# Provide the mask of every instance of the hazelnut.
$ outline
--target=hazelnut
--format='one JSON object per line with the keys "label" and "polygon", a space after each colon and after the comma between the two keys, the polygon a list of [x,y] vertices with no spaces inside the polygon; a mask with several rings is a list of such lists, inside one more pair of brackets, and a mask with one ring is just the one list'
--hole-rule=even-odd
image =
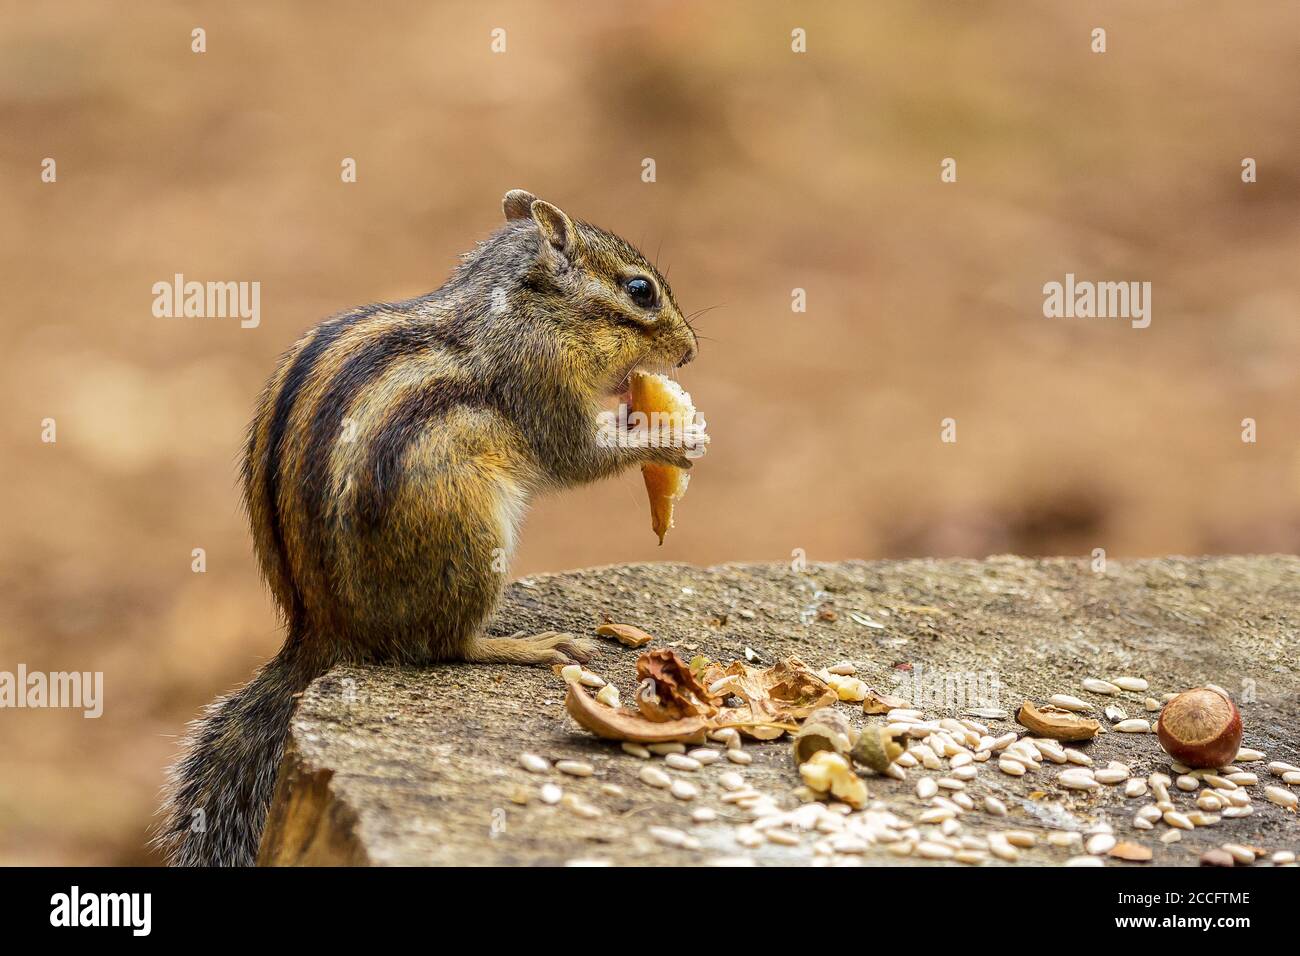
{"label": "hazelnut", "polygon": [[1237,755],[1242,737],[1242,724],[1239,712],[1227,694],[1216,689],[1199,688],[1180,693],[1164,706],[1156,726],[1161,746],[1176,760],[1192,768],[1211,768],[1229,765]]}

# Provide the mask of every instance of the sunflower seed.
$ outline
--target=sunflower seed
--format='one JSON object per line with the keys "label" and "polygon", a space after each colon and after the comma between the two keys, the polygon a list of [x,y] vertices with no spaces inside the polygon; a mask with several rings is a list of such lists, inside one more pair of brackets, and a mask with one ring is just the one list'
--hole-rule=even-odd
{"label": "sunflower seed", "polygon": [[921,711],[916,709],[902,708],[895,708],[888,711],[886,715],[886,721],[904,720],[919,721],[922,719],[923,715]]}
{"label": "sunflower seed", "polygon": [[1281,776],[1286,773],[1300,771],[1300,767],[1283,761],[1271,761],[1267,766],[1270,772],[1276,776]]}
{"label": "sunflower seed", "polygon": [[791,831],[777,828],[767,830],[764,834],[766,839],[770,842],[786,846],[797,846],[801,841],[801,836]]}
{"label": "sunflower seed", "polygon": [[1144,796],[1147,791],[1147,784],[1142,778],[1130,778],[1125,785],[1125,793],[1126,797],[1133,798]]}
{"label": "sunflower seed", "polygon": [[1180,791],[1191,792],[1197,790],[1200,785],[1200,781],[1189,775],[1181,775],[1175,780],[1175,784]]}
{"label": "sunflower seed", "polygon": [[1221,817],[1218,815],[1197,810],[1187,814],[1188,818],[1194,826],[1209,826],[1220,822]]}
{"label": "sunflower seed", "polygon": [[1091,772],[1085,768],[1075,768],[1063,771],[1057,776],[1057,781],[1060,785],[1069,789],[1089,791],[1099,789],[1100,785]]}
{"label": "sunflower seed", "polygon": [[670,791],[674,797],[680,800],[690,800],[694,799],[698,796],[699,792],[698,788],[693,784],[685,780],[675,780],[671,786]]}
{"label": "sunflower seed", "polygon": [[996,816],[1005,816],[1009,813],[1004,802],[997,798],[992,796],[986,796],[983,801],[983,806],[986,812]]}
{"label": "sunflower seed", "polygon": [[1104,708],[1104,714],[1108,720],[1114,723],[1127,719],[1127,714],[1120,706],[1111,703]]}
{"label": "sunflower seed", "polygon": [[676,742],[647,745],[646,749],[655,754],[661,755],[678,754],[684,754],[686,748],[682,743]]}
{"label": "sunflower seed", "polygon": [[1117,732],[1124,733],[1151,733],[1151,727],[1147,720],[1139,718],[1130,718],[1114,724],[1112,729]]}
{"label": "sunflower seed", "polygon": [[1280,778],[1285,784],[1294,786],[1296,785],[1300,785],[1300,770],[1295,771],[1288,771],[1281,774]]}
{"label": "sunflower seed", "polygon": [[1265,794],[1268,800],[1273,803],[1286,808],[1295,808],[1300,801],[1296,794],[1282,787],[1270,785],[1265,788]]}
{"label": "sunflower seed", "polygon": [[1097,867],[1105,865],[1104,858],[1097,856],[1088,855],[1068,858],[1064,865],[1068,867]]}
{"label": "sunflower seed", "polygon": [[915,846],[915,854],[926,859],[950,859],[954,857],[956,851],[945,845],[931,841],[922,841]]}
{"label": "sunflower seed", "polygon": [[696,771],[700,769],[702,765],[699,761],[692,757],[681,754],[668,754],[665,758],[665,764],[674,769],[685,771]]}
{"label": "sunflower seed", "polygon": [[1163,844],[1169,845],[1180,841],[1182,837],[1182,832],[1176,828],[1168,831],[1161,835],[1160,839]]}
{"label": "sunflower seed", "polygon": [[1224,808],[1221,812],[1221,816],[1225,818],[1241,818],[1251,815],[1254,811],[1253,805],[1245,805],[1243,806],[1231,806]]}
{"label": "sunflower seed", "polygon": [[540,797],[543,802],[549,805],[553,805],[559,803],[563,796],[563,792],[561,788],[554,784],[545,784],[540,791]]}
{"label": "sunflower seed", "polygon": [[938,807],[933,807],[923,811],[917,818],[917,822],[923,824],[940,824],[947,820],[951,819],[956,815],[956,811],[945,807],[940,806]]}
{"label": "sunflower seed", "polygon": [[617,685],[607,684],[596,694],[597,701],[609,707],[615,708],[619,708],[621,704],[620,695]]}
{"label": "sunflower seed", "polygon": [[652,753],[644,745],[626,741],[621,743],[621,748],[625,753],[641,759],[649,759]]}
{"label": "sunflower seed", "polygon": [[917,781],[916,789],[916,793],[919,798],[923,800],[927,800],[936,795],[938,791],[938,786],[933,778],[923,778]]}
{"label": "sunflower seed", "polygon": [[829,673],[841,676],[850,676],[856,674],[856,667],[853,663],[846,661],[841,661],[832,665],[827,669]]}
{"label": "sunflower seed", "polygon": [[1093,762],[1092,758],[1084,752],[1071,748],[1063,748],[1068,762],[1078,765],[1085,766],[1092,766]]}
{"label": "sunflower seed", "polygon": [[1111,768],[1104,768],[1095,772],[1094,777],[1098,783],[1107,784],[1117,784],[1125,780],[1129,777],[1129,773],[1127,769]]}
{"label": "sunflower seed", "polygon": [[522,767],[528,771],[534,773],[545,773],[550,769],[551,765],[546,759],[536,754],[524,752],[519,755],[519,761]]}
{"label": "sunflower seed", "polygon": [[1148,681],[1140,677],[1126,676],[1111,678],[1111,683],[1122,690],[1133,692],[1145,692],[1148,688]]}
{"label": "sunflower seed", "polygon": [[671,778],[662,770],[652,764],[643,766],[639,774],[639,779],[644,783],[653,787],[662,789],[670,787],[672,782]]}
{"label": "sunflower seed", "polygon": [[1004,831],[1004,835],[1008,842],[1015,846],[1025,848],[1033,847],[1037,841],[1035,835],[1031,832],[1023,830],[1011,830]]}
{"label": "sunflower seed", "polygon": [[1036,741],[1035,745],[1042,755],[1053,762],[1058,764],[1062,764],[1068,762],[1068,756],[1064,749],[1060,745],[1053,741]]}
{"label": "sunflower seed", "polygon": [[998,762],[999,769],[1006,774],[1019,777],[1024,775],[1026,771],[1025,764],[1007,757],[1001,757]]}
{"label": "sunflower seed", "polygon": [[719,778],[719,782],[722,787],[729,791],[736,791],[744,788],[744,782],[743,777],[738,773],[729,771],[723,773]]}
{"label": "sunflower seed", "polygon": [[659,826],[650,826],[647,831],[651,837],[661,844],[669,847],[689,849],[699,849],[700,841],[683,831],[674,828]]}
{"label": "sunflower seed", "polygon": [[1221,849],[1231,855],[1236,862],[1249,865],[1255,862],[1256,854],[1250,849],[1240,844],[1231,843],[1227,843],[1222,845]]}
{"label": "sunflower seed", "polygon": [[745,751],[732,748],[727,749],[727,759],[736,764],[745,765],[752,763],[753,758],[751,754]]}
{"label": "sunflower seed", "polygon": [[1198,808],[1207,812],[1216,812],[1222,809],[1224,805],[1224,801],[1215,793],[1206,789],[1198,795],[1196,802]]}
{"label": "sunflower seed", "polygon": [[1178,811],[1170,810],[1163,814],[1164,822],[1173,827],[1189,830],[1194,828],[1194,825],[1186,814]]}
{"label": "sunflower seed", "polygon": [[1249,762],[1262,761],[1266,756],[1264,752],[1250,748],[1241,748],[1234,759],[1234,762]]}
{"label": "sunflower seed", "polygon": [[577,816],[586,819],[595,819],[602,815],[601,809],[583,800],[578,796],[570,794],[565,796],[562,802],[564,806]]}
{"label": "sunflower seed", "polygon": [[1118,692],[1119,688],[1114,684],[1108,681],[1094,678],[1085,678],[1082,682],[1083,688],[1091,692],[1108,695],[1112,695]]}
{"label": "sunflower seed", "polygon": [[1148,697],[1144,701],[1143,705],[1145,710],[1152,712],[1160,710],[1161,706],[1160,702],[1153,698]]}
{"label": "sunflower seed", "polygon": [[1296,853],[1292,851],[1276,851],[1270,858],[1271,862],[1277,865],[1286,865],[1296,862]]}
{"label": "sunflower seed", "polygon": [[722,755],[719,750],[707,748],[697,748],[688,752],[687,756],[697,761],[703,766],[708,766],[720,760]]}
{"label": "sunflower seed", "polygon": [[1071,711],[1088,711],[1092,710],[1092,706],[1080,699],[1067,694],[1056,694],[1049,698],[1048,703],[1059,708]]}
{"label": "sunflower seed", "polygon": [[1227,774],[1227,779],[1240,786],[1252,786],[1258,784],[1258,777],[1255,773],[1249,772],[1240,771]]}
{"label": "sunflower seed", "polygon": [[1117,841],[1113,835],[1106,833],[1101,833],[1093,836],[1088,839],[1085,844],[1085,848],[1086,852],[1092,855],[1102,855],[1108,852],[1116,845]]}

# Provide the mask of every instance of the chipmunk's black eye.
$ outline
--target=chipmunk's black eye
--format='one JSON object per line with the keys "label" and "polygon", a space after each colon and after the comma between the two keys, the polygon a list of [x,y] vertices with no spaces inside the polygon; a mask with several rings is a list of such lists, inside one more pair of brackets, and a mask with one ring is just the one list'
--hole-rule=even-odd
{"label": "chipmunk's black eye", "polygon": [[635,277],[625,281],[624,288],[629,297],[640,308],[651,308],[656,304],[657,294],[654,284],[649,280],[643,277]]}

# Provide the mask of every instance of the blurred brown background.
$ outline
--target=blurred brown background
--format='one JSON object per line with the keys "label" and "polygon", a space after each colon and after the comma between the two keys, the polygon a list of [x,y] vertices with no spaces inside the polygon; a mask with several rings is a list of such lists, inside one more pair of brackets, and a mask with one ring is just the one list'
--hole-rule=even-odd
{"label": "blurred brown background", "polygon": [[[258,580],[234,480],[244,424],[277,355],[318,319],[356,304],[418,295],[440,284],[459,253],[498,224],[501,193],[520,185],[657,253],[685,309],[705,308],[701,359],[682,373],[715,438],[665,547],[656,548],[638,474],[540,503],[528,522],[516,573],[639,560],[785,560],[799,547],[813,560],[986,554],[1271,552],[1293,550],[1300,526],[1298,487],[1300,154],[1300,8],[1292,3],[965,4],[897,3],[332,4],[6,3],[0,16],[0,240],[3,244],[3,431],[5,474],[0,669],[104,670],[107,708],[99,721],[68,711],[0,711],[0,861],[149,863],[144,839],[176,733],[204,702],[245,678],[280,642],[271,605]],[[1065,276],[1153,282],[1153,324],[1042,318],[1042,286]],[[151,285],[178,272],[191,279],[262,282],[262,322],[153,318]],[[940,419],[958,419],[957,445],[939,443]],[[340,183],[342,157],[357,158],[359,182]],[[1092,27],[1108,29],[1108,53],[1090,52]],[[940,183],[939,162],[957,158],[958,183]],[[1241,184],[1244,156],[1259,161],[1259,183]],[[1240,421],[1259,421],[1259,443],[1242,444]],[[791,28],[807,29],[808,53],[791,53]],[[792,288],[807,289],[808,313],[791,314]],[[58,444],[39,441],[43,418],[57,419]],[[40,182],[42,158],[57,159],[58,183]],[[190,53],[193,27],[207,29],[208,52]],[[492,28],[507,29],[507,53],[490,52]],[[190,572],[193,547],[207,549],[207,573]],[[642,158],[656,159],[658,182],[641,182]]]}

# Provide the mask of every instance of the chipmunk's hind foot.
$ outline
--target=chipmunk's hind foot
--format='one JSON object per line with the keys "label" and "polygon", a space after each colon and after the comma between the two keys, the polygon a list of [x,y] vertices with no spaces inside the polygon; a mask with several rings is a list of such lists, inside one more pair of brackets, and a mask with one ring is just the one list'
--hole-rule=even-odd
{"label": "chipmunk's hind foot", "polygon": [[495,663],[546,666],[557,664],[586,663],[594,657],[597,651],[597,643],[588,639],[579,638],[564,632],[549,631],[529,636],[515,636],[508,638],[494,638],[480,637],[465,650],[464,661],[475,663]]}

